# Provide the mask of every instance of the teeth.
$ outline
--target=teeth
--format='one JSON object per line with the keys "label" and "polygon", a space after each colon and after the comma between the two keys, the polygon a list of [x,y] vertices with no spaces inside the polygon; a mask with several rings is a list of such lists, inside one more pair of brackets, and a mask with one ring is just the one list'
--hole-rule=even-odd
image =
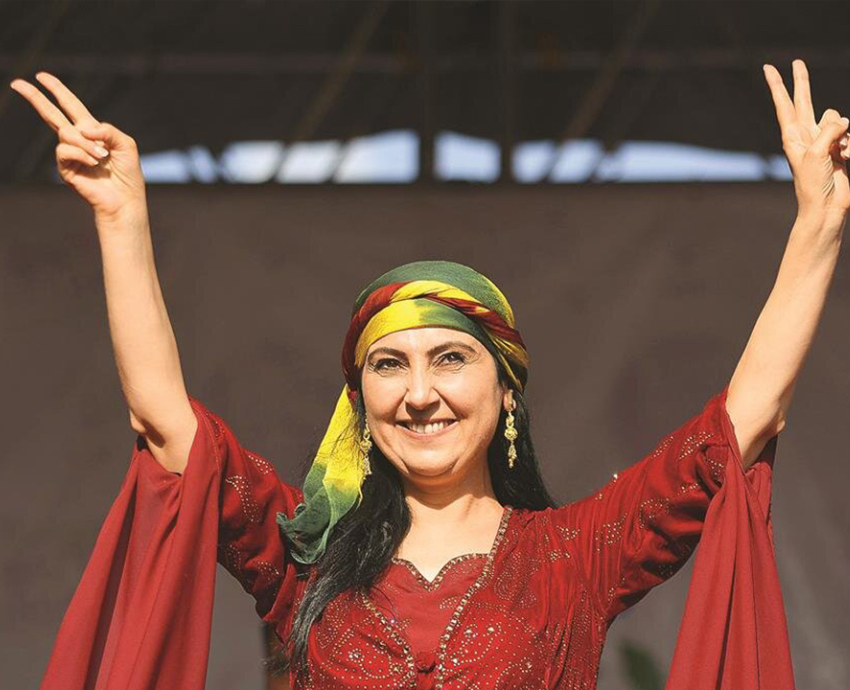
{"label": "teeth", "polygon": [[453,422],[440,422],[438,423],[434,423],[423,425],[408,423],[408,428],[418,433],[425,434],[431,434],[441,430]]}

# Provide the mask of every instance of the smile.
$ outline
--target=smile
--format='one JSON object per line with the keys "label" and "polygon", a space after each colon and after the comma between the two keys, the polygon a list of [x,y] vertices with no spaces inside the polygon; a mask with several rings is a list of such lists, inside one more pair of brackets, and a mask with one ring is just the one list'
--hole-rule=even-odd
{"label": "smile", "polygon": [[402,423],[398,424],[405,434],[417,439],[430,438],[441,436],[448,432],[456,426],[456,420],[428,424]]}

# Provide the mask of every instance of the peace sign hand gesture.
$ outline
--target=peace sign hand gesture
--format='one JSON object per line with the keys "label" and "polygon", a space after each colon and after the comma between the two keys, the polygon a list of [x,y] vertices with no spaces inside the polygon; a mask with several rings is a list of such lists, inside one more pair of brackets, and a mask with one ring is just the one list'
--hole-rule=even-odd
{"label": "peace sign hand gesture", "polygon": [[59,141],[55,150],[58,169],[62,180],[90,204],[98,221],[112,221],[128,212],[132,214],[147,213],[144,181],[136,141],[110,124],[97,121],[85,106],[57,77],[45,72],[38,72],[35,78],[54,95],[61,109],[55,105],[36,87],[23,79],[14,79],[9,86],[29,101],[45,122],[58,133]]}
{"label": "peace sign hand gesture", "polygon": [[845,161],[850,157],[850,148],[847,143],[848,120],[832,108],[825,110],[819,122],[815,123],[808,71],[802,59],[792,61],[794,80],[794,101],[790,98],[779,72],[773,65],[764,65],[764,74],[771,92],[781,130],[783,148],[793,174],[799,214],[818,218],[830,228],[837,231],[843,228],[850,203],[850,188]]}

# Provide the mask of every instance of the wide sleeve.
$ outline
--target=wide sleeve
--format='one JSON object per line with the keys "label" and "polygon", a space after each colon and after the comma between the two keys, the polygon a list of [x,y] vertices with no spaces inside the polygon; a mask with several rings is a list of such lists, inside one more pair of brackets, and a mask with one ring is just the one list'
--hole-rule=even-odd
{"label": "wide sleeve", "polygon": [[[728,465],[733,462],[737,472],[743,475],[743,467],[732,425],[724,408],[728,386],[710,398],[701,411],[660,440],[652,451],[638,462],[618,472],[599,490],[581,499],[552,511],[553,519],[564,538],[563,548],[569,551],[597,602],[600,612],[609,621],[642,599],[652,588],[668,579],[684,565],[700,539],[710,502],[722,486]],[[776,449],[777,435],[767,442],[748,474],[764,463],[772,464]]]}
{"label": "wide sleeve", "polygon": [[269,461],[258,454],[241,446],[236,436],[221,418],[190,396],[193,405],[205,415],[210,424],[215,441],[225,461],[221,478],[219,532],[217,559],[255,600],[255,609],[259,617],[266,622],[274,622],[286,619],[294,602],[296,587],[297,565],[288,553],[276,519],[276,513],[281,512],[292,518],[296,506],[303,499],[300,488],[282,481]]}
{"label": "wide sleeve", "polygon": [[207,670],[217,559],[224,563],[256,599],[258,613],[267,620],[284,613],[294,587],[295,572],[277,532],[275,513],[278,509],[291,514],[301,492],[280,482],[264,459],[243,449],[227,425],[195,398],[189,398],[199,424],[190,449],[188,463],[182,476],[168,471],[156,461],[142,436],[137,436],[127,474],[99,532],[95,546],[61,624],[40,689],[45,690],[125,690],[130,687],[151,690],[203,690]]}

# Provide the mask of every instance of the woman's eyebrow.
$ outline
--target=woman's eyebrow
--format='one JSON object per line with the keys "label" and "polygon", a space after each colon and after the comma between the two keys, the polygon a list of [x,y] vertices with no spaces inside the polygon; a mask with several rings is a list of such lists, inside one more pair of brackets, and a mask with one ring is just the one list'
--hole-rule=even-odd
{"label": "woman's eyebrow", "polygon": [[[455,348],[464,350],[472,354],[476,352],[474,348],[463,342],[459,341],[448,341],[432,348],[425,354],[432,356],[445,350]],[[406,354],[399,350],[388,347],[379,347],[372,351],[368,358],[371,361],[374,356],[380,354],[386,354],[402,358],[406,358]]]}

